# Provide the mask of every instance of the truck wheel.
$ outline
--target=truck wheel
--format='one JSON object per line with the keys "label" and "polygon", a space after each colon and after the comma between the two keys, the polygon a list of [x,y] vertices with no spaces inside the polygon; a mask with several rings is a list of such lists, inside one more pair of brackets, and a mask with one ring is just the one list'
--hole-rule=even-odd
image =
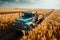
{"label": "truck wheel", "polygon": [[31,24],[31,28],[34,28],[33,24]]}

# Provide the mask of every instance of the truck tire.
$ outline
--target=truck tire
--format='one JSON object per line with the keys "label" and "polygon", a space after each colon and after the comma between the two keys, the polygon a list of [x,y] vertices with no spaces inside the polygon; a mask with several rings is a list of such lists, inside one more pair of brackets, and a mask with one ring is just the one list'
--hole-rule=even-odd
{"label": "truck tire", "polygon": [[30,25],[31,29],[34,28],[33,24]]}

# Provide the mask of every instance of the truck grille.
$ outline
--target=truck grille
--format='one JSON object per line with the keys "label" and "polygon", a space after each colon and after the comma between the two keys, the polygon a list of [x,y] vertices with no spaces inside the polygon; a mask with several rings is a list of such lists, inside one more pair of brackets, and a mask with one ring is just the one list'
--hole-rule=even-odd
{"label": "truck grille", "polygon": [[18,29],[22,29],[23,27],[23,23],[21,22],[15,22],[15,27]]}

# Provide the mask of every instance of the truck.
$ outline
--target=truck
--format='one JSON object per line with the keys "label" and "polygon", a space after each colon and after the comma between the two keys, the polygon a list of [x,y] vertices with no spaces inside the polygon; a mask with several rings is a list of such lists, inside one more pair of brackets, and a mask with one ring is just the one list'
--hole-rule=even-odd
{"label": "truck", "polygon": [[[14,29],[20,31],[20,30],[24,30],[28,31],[35,27],[35,25],[39,24],[41,21],[41,20],[45,19],[43,17],[38,20],[35,19],[36,14],[34,13],[36,12],[22,12],[23,15],[15,20],[12,24],[13,24]],[[40,13],[40,15],[41,15],[41,14]]]}

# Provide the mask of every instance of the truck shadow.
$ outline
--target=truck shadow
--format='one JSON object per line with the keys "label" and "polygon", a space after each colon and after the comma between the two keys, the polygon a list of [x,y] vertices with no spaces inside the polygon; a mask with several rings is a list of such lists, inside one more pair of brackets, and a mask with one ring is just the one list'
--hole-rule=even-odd
{"label": "truck shadow", "polygon": [[21,31],[16,31],[16,33],[15,37],[14,37],[10,40],[20,40],[23,36],[23,32]]}

